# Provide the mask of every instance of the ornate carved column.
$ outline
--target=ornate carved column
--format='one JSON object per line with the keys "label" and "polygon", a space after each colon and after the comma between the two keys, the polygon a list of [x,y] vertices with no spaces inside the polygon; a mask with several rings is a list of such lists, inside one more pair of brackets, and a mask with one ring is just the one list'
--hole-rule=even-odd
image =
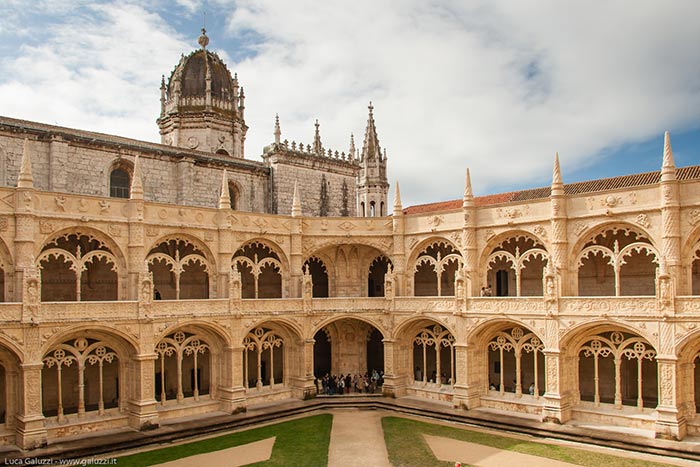
{"label": "ornate carved column", "polygon": [[[306,399],[315,397],[316,393],[316,387],[314,383],[314,376],[313,372],[314,368],[313,356],[314,346],[315,342],[313,338],[298,339],[294,344],[298,347],[289,360],[296,363],[295,367],[291,370],[296,376],[291,378],[293,397]],[[287,348],[287,342],[285,342],[285,351]]]}
{"label": "ornate carved column", "polygon": [[[141,353],[143,354],[134,355],[127,364],[127,373],[129,380],[129,398],[127,402],[128,421],[130,427],[139,430],[144,430],[154,428],[159,426],[159,417],[155,397],[155,363],[157,356],[155,353]],[[150,331],[153,332],[152,325]],[[142,328],[142,333],[146,331]]]}
{"label": "ornate carved column", "polygon": [[218,206],[217,221],[218,231],[217,256],[218,276],[216,281],[218,298],[226,298],[230,292],[230,280],[233,241],[233,234],[231,230],[231,207],[227,171],[223,170],[222,181]]}
{"label": "ornate carved column", "polygon": [[302,225],[302,217],[301,204],[298,192],[298,188],[295,181],[291,215],[292,215],[290,232],[291,238],[290,261],[290,267],[288,289],[288,296],[283,292],[283,297],[298,298],[302,296],[301,283],[303,256],[302,242],[303,238]]}
{"label": "ornate carved column", "polygon": [[550,199],[551,209],[551,219],[550,223],[551,231],[551,249],[550,256],[554,267],[561,277],[561,295],[572,295],[568,266],[567,211],[567,201],[562,180],[558,155],[556,153],[554,165]]}
{"label": "ornate carved column", "polygon": [[245,412],[246,407],[245,389],[243,385],[243,372],[242,365],[244,348],[241,346],[228,346],[223,349],[221,356],[222,372],[220,386],[217,391],[219,395],[220,405],[220,410],[231,413]]}
{"label": "ornate carved column", "polygon": [[544,395],[544,404],[542,417],[544,422],[564,423],[571,419],[572,415],[571,397],[569,397],[571,382],[575,375],[568,374],[576,367],[567,362],[568,358],[557,349],[546,348],[543,352],[545,356],[545,365],[546,391]]}
{"label": "ornate carved column", "polygon": [[42,412],[41,379],[41,372],[44,364],[40,361],[20,364],[19,374],[21,389],[19,393],[19,402],[16,415],[16,444],[23,449],[34,449],[40,447],[45,446],[47,442],[47,431],[45,427],[45,420]]}
{"label": "ornate carved column", "polygon": [[665,132],[663,160],[661,174],[660,190],[662,230],[661,247],[662,256],[668,267],[668,271],[673,281],[678,281],[678,292],[683,295],[691,293],[681,272],[681,240],[680,217],[680,193],[670,140],[669,132]]}
{"label": "ornate carved column", "polygon": [[147,272],[147,267],[144,262],[145,258],[144,246],[145,240],[144,211],[145,210],[139,157],[137,156],[134,163],[134,167],[128,211],[129,222],[127,267],[128,273],[127,298],[133,300],[138,299],[139,293],[139,273]]}
{"label": "ornate carved column", "polygon": [[407,295],[406,284],[405,244],[405,221],[401,202],[399,184],[397,180],[395,188],[395,195],[393,209],[392,223],[393,245],[392,256],[394,287],[393,296]]}
{"label": "ornate carved column", "polygon": [[676,357],[672,355],[665,356],[657,356],[658,372],[658,381],[659,385],[658,396],[659,400],[656,408],[658,415],[655,428],[657,438],[671,439],[680,440],[686,435],[686,420],[682,412],[679,407],[679,403],[682,399],[682,389],[679,384],[681,380],[678,364]]}
{"label": "ornate carved column", "polygon": [[34,258],[36,231],[36,215],[34,211],[34,200],[35,194],[31,166],[31,154],[30,141],[25,138],[21,164],[14,201],[15,207],[15,235],[14,242],[15,272],[14,276],[15,280],[14,288],[15,296],[14,301],[22,301],[24,278],[25,269],[34,268]]}
{"label": "ornate carved column", "polygon": [[465,290],[467,297],[479,297],[479,279],[476,232],[476,211],[472,189],[469,169],[467,169],[466,176],[465,190],[463,198],[463,206],[462,246],[464,257],[464,265],[466,284]]}
{"label": "ornate carved column", "polygon": [[398,342],[392,339],[386,338],[382,340],[384,352],[384,383],[382,389],[383,395],[391,397],[402,397],[406,392],[405,384],[402,377],[396,373],[398,372],[396,357],[396,352],[401,352]]}

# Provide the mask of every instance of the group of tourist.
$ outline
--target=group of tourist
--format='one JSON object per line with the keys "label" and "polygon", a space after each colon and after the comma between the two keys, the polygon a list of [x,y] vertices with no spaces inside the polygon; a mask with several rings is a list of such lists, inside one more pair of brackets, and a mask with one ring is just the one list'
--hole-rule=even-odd
{"label": "group of tourist", "polygon": [[338,395],[354,393],[374,393],[383,386],[383,371],[379,371],[375,370],[368,372],[363,375],[357,374],[353,375],[349,373],[345,375],[330,375],[327,373],[321,378],[316,377],[315,380],[318,394],[331,395]]}
{"label": "group of tourist", "polygon": [[[528,391],[529,395],[534,395],[535,393],[535,386],[533,381],[529,386]],[[489,389],[492,390],[500,390],[500,384],[492,383],[490,383]],[[514,379],[512,387],[510,388],[509,392],[516,392],[516,382]],[[506,385],[506,390],[508,390],[508,388]]]}
{"label": "group of tourist", "polygon": [[480,291],[480,296],[483,297],[491,297],[492,295],[492,289],[490,284],[489,283],[486,287],[482,287]]}

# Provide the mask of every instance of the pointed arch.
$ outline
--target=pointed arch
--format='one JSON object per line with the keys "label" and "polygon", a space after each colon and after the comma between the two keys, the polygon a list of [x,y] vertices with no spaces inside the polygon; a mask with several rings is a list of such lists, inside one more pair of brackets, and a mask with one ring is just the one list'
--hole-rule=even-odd
{"label": "pointed arch", "polygon": [[210,275],[215,274],[216,268],[211,251],[200,241],[194,237],[185,235],[164,237],[155,242],[148,252],[145,262],[148,269],[153,275],[155,299],[169,299],[173,300],[186,299],[206,299],[212,295],[213,281]]}
{"label": "pointed arch", "polygon": [[410,264],[413,272],[413,294],[417,296],[449,296],[454,295],[454,283],[457,269],[464,267],[462,253],[449,240],[437,238],[424,241],[409,257],[413,259],[406,264]]}
{"label": "pointed arch", "polygon": [[233,255],[231,265],[236,267],[241,277],[243,298],[281,298],[283,294],[283,274],[284,266],[278,250],[271,244],[263,240],[251,240],[242,245]]}

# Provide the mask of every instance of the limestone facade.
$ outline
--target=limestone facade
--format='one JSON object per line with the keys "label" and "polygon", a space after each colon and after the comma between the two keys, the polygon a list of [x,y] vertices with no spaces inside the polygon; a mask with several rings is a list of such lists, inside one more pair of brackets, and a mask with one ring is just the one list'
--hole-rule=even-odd
{"label": "limestone facade", "polygon": [[[0,414],[0,440],[30,449],[67,436],[121,428],[144,429],[171,418],[219,411],[236,412],[255,402],[315,396],[315,376],[384,371],[383,394],[394,397],[409,395],[445,401],[465,410],[490,407],[561,423],[579,421],[652,430],[658,436],[679,439],[700,432],[700,368],[695,367],[700,354],[700,167],[675,168],[668,134],[659,172],[564,185],[557,157],[550,187],[474,198],[468,171],[462,200],[403,208],[397,185],[391,215],[380,215],[375,197],[375,216],[364,217],[350,202],[347,215],[338,212],[338,187],[344,180],[353,197],[365,189],[355,178],[367,161],[387,163],[383,151],[380,158],[328,155],[317,136],[311,149],[280,140],[279,124],[265,163],[3,118],[0,122],[0,171],[7,186],[0,187]],[[328,184],[324,197],[328,216],[319,216],[323,201],[304,202],[316,194],[284,174],[295,167]],[[281,198],[273,199],[275,171],[279,168]],[[127,198],[117,189],[128,179]]]}

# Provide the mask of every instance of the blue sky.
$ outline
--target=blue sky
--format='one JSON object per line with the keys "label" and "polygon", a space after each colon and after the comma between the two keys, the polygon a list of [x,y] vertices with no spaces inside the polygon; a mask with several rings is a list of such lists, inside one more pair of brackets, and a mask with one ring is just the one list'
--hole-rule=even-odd
{"label": "blue sky", "polygon": [[5,0],[0,5],[0,114],[159,142],[157,127],[160,75],[169,75],[181,54],[193,51],[205,14],[211,49],[219,53],[246,89],[246,120],[249,127],[245,158],[258,160],[263,146],[271,142],[275,112],[279,114],[284,138],[310,144],[318,117],[324,146],[342,151],[348,148],[351,131],[360,146],[367,118],[367,103],[373,100],[380,143],[388,151],[390,183],[400,180],[404,205],[458,198],[462,194],[464,170],[469,166],[477,195],[548,185],[554,153],[559,151],[565,183],[659,169],[665,130],[670,130],[677,166],[700,164],[700,27],[700,2],[692,0],[671,2],[611,0],[592,7],[590,1],[412,0],[377,2],[237,0],[153,0],[147,1]]}

